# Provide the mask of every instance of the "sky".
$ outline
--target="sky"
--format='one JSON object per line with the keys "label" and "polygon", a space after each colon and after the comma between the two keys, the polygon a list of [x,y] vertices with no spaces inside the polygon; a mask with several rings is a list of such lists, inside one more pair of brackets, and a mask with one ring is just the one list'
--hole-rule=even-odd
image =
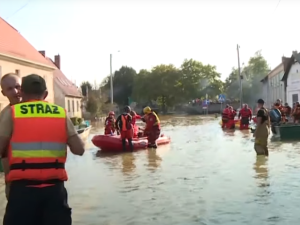
{"label": "sky", "polygon": [[52,58],[59,53],[61,57],[61,69],[67,77],[78,84],[85,80],[101,82],[110,72],[110,54],[113,55],[112,66],[115,71],[123,65],[132,67],[138,71],[142,69],[151,69],[154,65],[165,64],[172,64],[179,67],[184,59],[192,58],[206,64],[215,65],[223,81],[230,74],[232,67],[237,67],[237,56],[236,45],[240,44],[240,55],[241,63],[247,63],[250,57],[260,50],[271,68],[276,67],[281,61],[282,56],[291,56],[293,50],[300,50],[298,40],[300,32],[297,21],[300,5],[300,1],[292,0],[132,0],[0,0],[0,16],[13,26],[38,50],[45,50],[48,57]]}

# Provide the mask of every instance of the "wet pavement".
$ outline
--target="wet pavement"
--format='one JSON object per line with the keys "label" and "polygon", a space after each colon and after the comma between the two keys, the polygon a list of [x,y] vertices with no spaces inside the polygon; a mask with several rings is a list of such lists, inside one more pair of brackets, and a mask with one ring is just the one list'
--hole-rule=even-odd
{"label": "wet pavement", "polygon": [[[69,201],[73,211],[73,224],[78,225],[158,225],[215,225],[219,224],[226,225],[256,224],[277,225],[297,225],[300,218],[298,207],[300,200],[300,143],[291,143],[271,142],[269,146],[270,152],[270,158],[256,157],[253,147],[252,134],[248,131],[225,132],[221,130],[217,120],[212,118],[194,117],[172,117],[163,119],[163,133],[171,137],[173,142],[169,145],[162,146],[155,150],[143,150],[138,152],[113,155],[101,154],[90,142],[87,147],[87,151],[83,157],[79,157],[69,154],[67,168],[69,175],[69,180],[66,185],[69,192]],[[0,176],[0,221],[4,211],[5,203],[3,180]],[[94,129],[92,133],[103,132],[103,129]]]}

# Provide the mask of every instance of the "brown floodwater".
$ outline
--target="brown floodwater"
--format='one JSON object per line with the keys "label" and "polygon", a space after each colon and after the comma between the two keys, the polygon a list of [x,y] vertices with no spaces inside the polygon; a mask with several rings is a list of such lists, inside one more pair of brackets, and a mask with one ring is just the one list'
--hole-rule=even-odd
{"label": "brown floodwater", "polygon": [[[176,117],[162,118],[163,128],[163,133],[171,137],[173,142],[169,145],[162,146],[155,150],[143,150],[138,152],[113,155],[105,155],[98,152],[96,147],[89,143],[84,157],[77,157],[69,153],[67,167],[70,179],[66,184],[69,194],[69,202],[73,210],[73,224],[80,225],[173,225],[239,225],[244,224],[255,225],[259,224],[268,225],[291,225],[298,224],[300,217],[298,210],[300,199],[300,143],[269,142],[270,155],[268,159],[262,157],[256,157],[253,147],[252,133],[245,131],[225,132],[221,130],[217,120],[213,118],[197,117]],[[3,214],[6,202],[4,195],[3,177],[0,177],[0,218]],[[102,133],[104,129],[95,127],[92,132],[90,138],[95,134]]]}

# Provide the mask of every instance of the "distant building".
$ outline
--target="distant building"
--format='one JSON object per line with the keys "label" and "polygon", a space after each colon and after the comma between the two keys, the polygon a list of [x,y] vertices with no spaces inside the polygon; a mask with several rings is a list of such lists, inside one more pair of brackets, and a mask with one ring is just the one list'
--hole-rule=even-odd
{"label": "distant building", "polygon": [[56,55],[53,62],[53,60],[47,57],[45,51],[40,51],[40,54],[44,56],[47,60],[55,69],[53,74],[54,86],[54,103],[61,106],[61,107],[65,108],[70,118],[71,117],[82,117],[82,95],[77,86],[66,77],[61,70],[61,60],[60,55]]}
{"label": "distant building", "polygon": [[297,53],[297,51],[294,51],[292,55],[287,64],[287,65],[284,76],[283,76],[282,80],[285,84],[286,86],[286,90],[287,102],[288,102],[290,106],[292,106],[294,102],[300,101],[300,53]]}
{"label": "distant building", "polygon": [[[31,74],[37,74],[43,77],[46,81],[49,94],[46,100],[50,102],[54,102],[53,72],[56,68],[43,57],[17,30],[0,17],[0,78],[4,75],[8,73],[15,73],[22,77]],[[0,95],[0,111],[9,103],[7,99],[2,95]]]}
{"label": "distant building", "polygon": [[269,107],[278,99],[281,99],[284,103],[287,101],[286,98],[285,86],[284,81],[282,81],[287,63],[288,62],[290,58],[284,57],[282,57],[282,62],[272,70],[271,70],[265,78],[260,81],[263,83],[263,96],[262,96],[266,103],[266,106]]}

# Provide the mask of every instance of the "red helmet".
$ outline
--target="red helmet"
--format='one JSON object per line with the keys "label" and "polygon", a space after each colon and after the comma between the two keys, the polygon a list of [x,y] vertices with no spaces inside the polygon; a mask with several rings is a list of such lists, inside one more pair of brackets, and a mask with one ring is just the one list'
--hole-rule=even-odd
{"label": "red helmet", "polygon": [[111,116],[113,115],[114,117],[115,114],[112,110],[111,113],[110,111],[108,115]]}

